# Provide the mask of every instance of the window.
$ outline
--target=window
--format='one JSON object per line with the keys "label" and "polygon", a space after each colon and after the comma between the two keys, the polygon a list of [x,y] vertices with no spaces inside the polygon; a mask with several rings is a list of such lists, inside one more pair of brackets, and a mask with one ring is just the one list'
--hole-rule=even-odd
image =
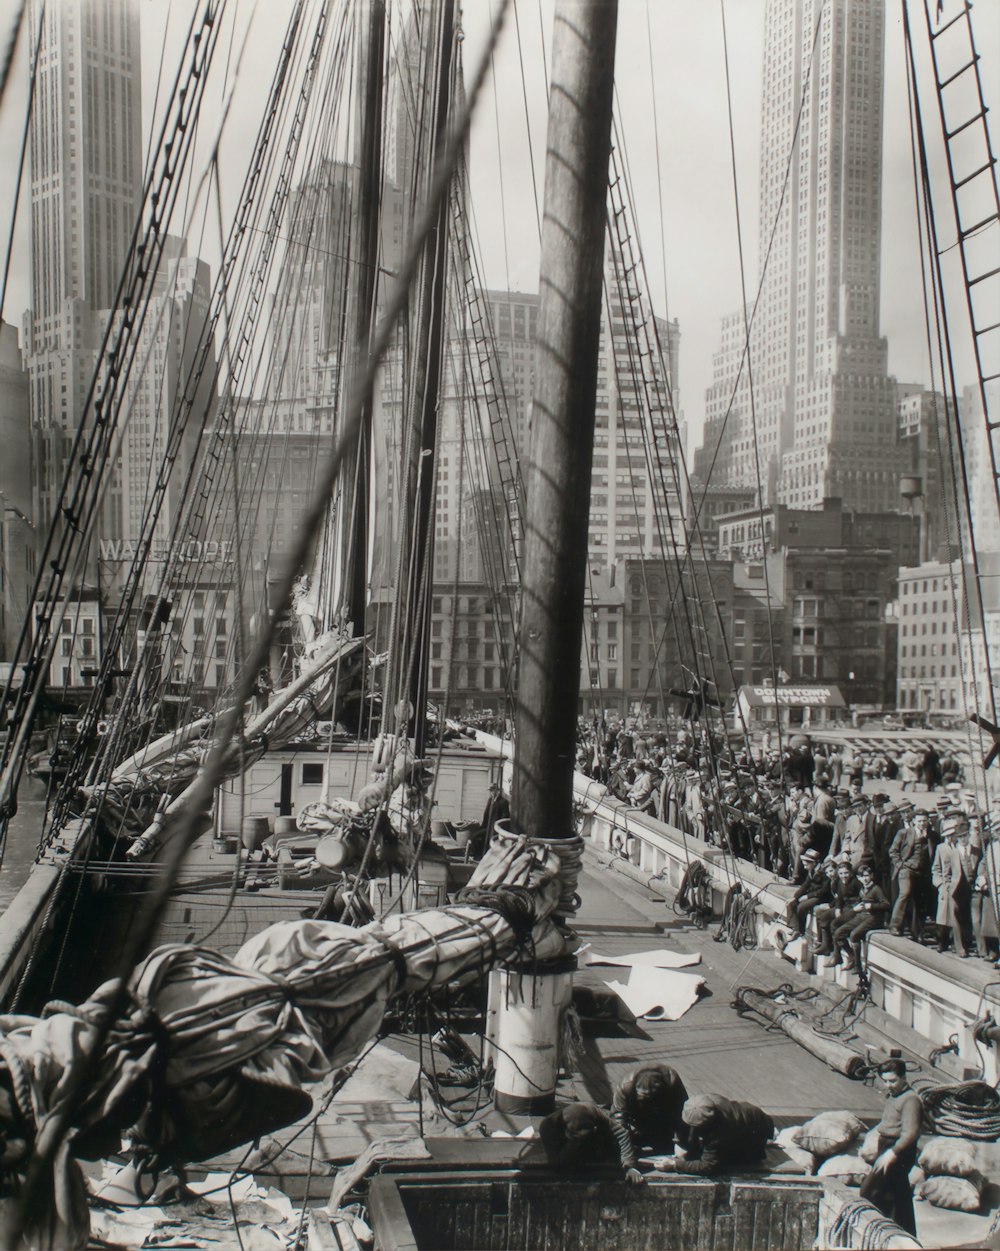
{"label": "window", "polygon": [[608,688],[617,688],[617,669],[609,669],[608,674]]}
{"label": "window", "polygon": [[62,657],[70,657],[72,654],[72,638],[68,637],[60,639],[60,653]]}
{"label": "window", "polygon": [[607,650],[607,657],[609,661],[617,661],[617,645],[609,642]]}
{"label": "window", "polygon": [[322,762],[304,762],[302,766],[301,781],[303,785],[322,785],[324,778],[324,766]]}
{"label": "window", "polygon": [[225,636],[227,632],[227,624],[226,619],[221,617],[216,619],[215,628],[215,632],[217,636]]}

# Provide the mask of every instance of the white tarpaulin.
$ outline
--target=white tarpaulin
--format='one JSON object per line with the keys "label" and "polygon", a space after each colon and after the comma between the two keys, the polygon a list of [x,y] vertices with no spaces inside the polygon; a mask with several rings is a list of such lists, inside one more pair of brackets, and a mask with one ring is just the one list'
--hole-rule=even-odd
{"label": "white tarpaulin", "polygon": [[658,1020],[677,1020],[696,1002],[705,980],[702,976],[650,967],[632,966],[627,984],[619,982],[605,982],[607,986],[615,992],[637,1019],[642,1017]]}
{"label": "white tarpaulin", "polygon": [[618,956],[606,955],[592,951],[586,952],[586,964],[591,965],[607,965],[631,967],[642,966],[666,969],[674,969],[694,966],[701,962],[701,953],[683,953],[662,949],[652,951],[635,953]]}

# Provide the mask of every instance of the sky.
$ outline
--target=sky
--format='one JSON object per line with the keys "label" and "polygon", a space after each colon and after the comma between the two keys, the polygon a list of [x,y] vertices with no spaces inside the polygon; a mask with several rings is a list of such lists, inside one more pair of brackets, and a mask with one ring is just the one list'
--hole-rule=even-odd
{"label": "sky", "polygon": [[[755,289],[758,272],[757,184],[764,0],[620,0],[616,66],[616,97],[649,285],[657,313],[678,319],[681,334],[680,403],[690,430],[689,451],[700,443],[704,391],[709,384],[721,317],[741,307],[740,239],[748,292]],[[516,0],[494,58],[493,75],[473,125],[470,156],[472,207],[487,281],[496,288],[538,290],[538,213],[535,194],[541,195],[545,141],[544,56],[552,38],[552,0]],[[889,343],[889,372],[905,381],[929,382],[915,226],[902,38],[902,0],[886,0],[886,31],[881,328]],[[228,0],[230,64],[242,67],[225,129],[223,206],[235,201],[245,155],[258,126],[263,90],[293,0]],[[138,0],[142,21],[144,126],[149,132],[159,57],[167,63],[196,0]],[[0,160],[5,171],[16,171],[24,115],[27,59],[22,37],[10,87],[0,107]],[[977,0],[974,13],[985,82],[1000,96],[1000,2]],[[18,325],[29,299],[27,213],[21,210],[3,318]],[[465,0],[462,19],[466,73],[472,75],[499,0]],[[10,223],[13,175],[0,208],[0,245],[5,249]],[[18,0],[0,0],[0,31],[9,31]],[[924,0],[906,0],[912,21],[920,32]],[[959,383],[973,380],[968,354],[961,358]],[[229,88],[220,84],[215,96],[220,110]],[[212,263],[218,254],[209,241],[204,256]]]}

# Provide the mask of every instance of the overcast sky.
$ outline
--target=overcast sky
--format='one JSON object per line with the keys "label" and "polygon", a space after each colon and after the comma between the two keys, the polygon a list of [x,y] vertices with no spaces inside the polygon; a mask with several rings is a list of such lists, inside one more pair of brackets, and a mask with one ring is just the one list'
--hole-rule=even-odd
{"label": "overcast sky", "polygon": [[[752,294],[757,282],[757,183],[764,0],[621,0],[616,70],[618,104],[636,196],[640,234],[655,307],[679,320],[681,332],[680,392],[694,447],[700,442],[701,412],[722,316],[741,305],[737,220],[742,233],[747,288]],[[474,125],[471,156],[473,204],[485,272],[491,286],[538,290],[537,216],[529,150],[534,152],[539,196],[545,145],[545,103],[542,47],[552,43],[551,0],[517,0],[517,21],[510,15],[495,62],[495,76]],[[884,145],[882,331],[888,339],[890,371],[901,380],[928,382],[915,226],[902,40],[901,0],[886,0],[887,23]],[[243,175],[240,158],[256,130],[270,68],[292,0],[228,0],[237,48],[248,29],[241,79],[228,128],[227,154],[233,197]],[[169,56],[196,0],[141,0],[146,130],[161,49]],[[5,250],[25,103],[26,59],[23,38],[13,78],[0,110],[0,150],[6,194],[0,204],[0,239]],[[974,10],[986,81],[994,92],[1000,83],[1000,1],[978,0]],[[22,210],[4,316],[19,326],[28,298],[26,211]],[[464,0],[465,65],[472,74],[497,0]],[[730,149],[722,15],[727,27],[739,212],[737,217]],[[5,37],[17,6],[16,0],[0,0],[0,20]],[[908,0],[912,22],[922,31],[923,0]],[[973,380],[968,353],[962,358],[960,383]]]}

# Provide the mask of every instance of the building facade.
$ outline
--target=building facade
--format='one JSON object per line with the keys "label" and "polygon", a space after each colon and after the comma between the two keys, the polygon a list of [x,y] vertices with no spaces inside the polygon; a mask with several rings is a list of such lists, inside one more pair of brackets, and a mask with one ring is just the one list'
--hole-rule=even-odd
{"label": "building facade", "polygon": [[708,405],[703,461],[718,452],[719,482],[759,487],[763,500],[801,509],[820,508],[825,498],[840,497],[849,509],[876,513],[898,507],[898,482],[904,466],[897,439],[894,386],[887,372],[887,344],[879,333],[884,6],[862,0],[769,0],[766,11],[760,180],[760,293],[750,333],[743,312],[726,320]]}
{"label": "building facade", "polygon": [[36,430],[37,523],[49,520],[65,466],[69,435],[77,428],[85,407],[108,309],[113,307],[139,212],[142,175],[140,55],[138,6],[131,2],[112,5],[95,0],[71,0],[48,6],[32,0],[30,30],[38,31],[38,14],[45,7],[30,130],[31,251],[31,308],[25,318],[25,362],[29,373],[32,422]]}
{"label": "building facade", "polygon": [[[727,516],[719,519],[719,556],[757,566],[762,605],[774,598],[784,605],[781,648],[773,647],[775,670],[771,680],[778,684],[782,668],[791,682],[816,681],[837,684],[849,705],[879,707],[895,703],[895,634],[891,624],[899,567],[918,559],[920,519],[904,513],[856,513],[845,510],[840,500],[826,500],[822,510],[797,510],[782,506]],[[760,669],[766,651],[763,638],[759,641]]]}
{"label": "building facade", "polygon": [[963,678],[961,653],[962,623],[965,619],[962,562],[929,562],[899,569],[897,707],[901,710],[913,710],[958,713],[963,707]]}

